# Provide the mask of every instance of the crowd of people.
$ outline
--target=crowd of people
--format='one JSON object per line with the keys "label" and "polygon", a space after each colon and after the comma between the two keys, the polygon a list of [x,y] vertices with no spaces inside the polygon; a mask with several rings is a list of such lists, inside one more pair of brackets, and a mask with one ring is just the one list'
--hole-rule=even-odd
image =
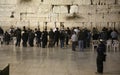
{"label": "crowd of people", "polygon": [[26,28],[25,25],[22,29],[17,27],[18,28],[11,27],[8,31],[4,31],[1,26],[0,29],[0,38],[1,44],[4,44],[9,45],[9,43],[13,40],[14,36],[16,38],[16,42],[15,44],[16,46],[20,46],[21,42],[22,39],[22,45],[23,47],[27,47],[28,45],[32,47],[36,45],[36,46],[44,48],[48,47],[52,47],[59,46],[59,44],[61,48],[67,47],[68,46],[70,41],[72,42],[72,50],[75,51],[76,49],[76,45],[78,45],[79,49],[79,50],[83,51],[85,48],[90,47],[91,38],[93,40],[97,40],[102,39],[106,41],[106,40],[110,39],[114,40],[118,40],[118,38],[119,32],[115,29],[114,29],[103,27],[101,31],[100,31],[95,27],[90,31],[89,29],[85,28],[75,27],[71,28],[67,27],[65,29],[65,27],[60,29],[58,28],[52,29],[52,28],[48,31],[49,30],[45,29],[42,31],[41,32],[40,28],[35,28],[34,30],[29,28]]}

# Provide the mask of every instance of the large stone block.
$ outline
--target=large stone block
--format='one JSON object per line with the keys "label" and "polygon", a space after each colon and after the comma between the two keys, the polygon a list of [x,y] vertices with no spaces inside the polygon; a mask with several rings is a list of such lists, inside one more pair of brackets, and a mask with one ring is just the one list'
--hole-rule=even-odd
{"label": "large stone block", "polygon": [[61,6],[63,5],[59,6],[54,6],[53,9],[53,13],[59,13],[57,14],[64,13],[68,13],[68,11],[67,6]]}
{"label": "large stone block", "polygon": [[60,8],[60,12],[61,14],[64,13],[68,13],[68,11],[67,6],[61,6]]}
{"label": "large stone block", "polygon": [[106,21],[111,22],[120,21],[120,17],[119,14],[118,14],[110,13],[112,14],[107,14],[104,16],[105,20]]}
{"label": "large stone block", "polygon": [[109,12],[108,5],[97,5],[96,11],[97,9],[96,13],[108,13]]}
{"label": "large stone block", "polygon": [[92,14],[94,15],[90,15],[90,19],[89,22],[103,22],[104,21],[104,17],[103,14]]}
{"label": "large stone block", "polygon": [[43,4],[38,7],[38,9],[39,7],[38,12],[43,13],[48,13],[52,10],[52,6],[49,4]]}
{"label": "large stone block", "polygon": [[120,25],[119,27],[120,23],[119,21],[117,22],[115,22],[115,27],[118,31],[120,29]]}
{"label": "large stone block", "polygon": [[73,3],[73,0],[44,0],[43,4],[47,4],[58,5],[69,5]]}
{"label": "large stone block", "polygon": [[96,12],[96,5],[89,5],[88,13],[95,14]]}
{"label": "large stone block", "polygon": [[75,16],[66,14],[60,14],[59,17],[59,21],[62,22],[88,22],[89,20],[89,16],[85,14],[76,14]]}
{"label": "large stone block", "polygon": [[0,5],[0,11],[9,12],[15,11],[16,7],[15,5]]}
{"label": "large stone block", "polygon": [[48,32],[52,27],[53,31],[55,28],[56,27],[60,28],[60,23],[58,22],[54,23],[56,22],[48,22],[47,24],[47,28]]}
{"label": "large stone block", "polygon": [[100,2],[100,0],[92,0],[94,5],[98,5]]}
{"label": "large stone block", "polygon": [[106,4],[115,4],[115,0],[106,0]]}
{"label": "large stone block", "polygon": [[114,28],[115,26],[115,22],[109,22],[109,27]]}
{"label": "large stone block", "polygon": [[73,3],[73,4],[82,5],[83,5],[82,0],[74,0]]}
{"label": "large stone block", "polygon": [[82,0],[83,5],[91,5],[91,1],[89,0]]}
{"label": "large stone block", "polygon": [[9,29],[11,25],[10,23],[12,22],[8,21],[0,21],[0,25],[5,31]]}
{"label": "large stone block", "polygon": [[120,4],[120,0],[118,0],[118,4]]}
{"label": "large stone block", "polygon": [[89,0],[74,0],[73,3],[73,4],[82,5],[90,5],[91,3],[91,1]]}
{"label": "large stone block", "polygon": [[12,12],[4,11],[0,11],[0,17],[10,17],[11,13]]}
{"label": "large stone block", "polygon": [[[38,26],[38,21],[34,20],[32,20],[28,22],[28,26],[33,29],[37,28],[39,25]],[[40,23],[39,22],[39,24],[40,24]]]}
{"label": "large stone block", "polygon": [[5,2],[5,0],[0,0],[0,4],[4,4]]}
{"label": "large stone block", "polygon": [[50,17],[50,22],[58,22],[59,20],[59,15],[57,14],[51,14]]}
{"label": "large stone block", "polygon": [[5,3],[9,5],[17,4],[18,0],[5,0]]}
{"label": "large stone block", "polygon": [[21,27],[26,26],[28,29],[29,24],[30,25],[29,21],[17,21],[16,27],[18,27],[23,28]]}
{"label": "large stone block", "polygon": [[108,12],[112,13],[116,13],[120,12],[120,5],[109,5],[109,9],[110,11]]}
{"label": "large stone block", "polygon": [[89,7],[89,6],[84,5],[80,5],[79,8],[79,13],[86,14],[88,13]]}
{"label": "large stone block", "polygon": [[53,9],[53,13],[60,13],[60,6],[54,6]]}
{"label": "large stone block", "polygon": [[[16,5],[16,11],[22,12],[26,12],[35,13],[39,11],[40,3],[40,1],[36,0],[32,0],[32,2],[28,3],[19,3],[19,1]],[[43,6],[44,6],[44,5],[43,4]]]}
{"label": "large stone block", "polygon": [[92,27],[91,22],[65,22],[64,25],[66,27],[72,28],[73,27],[80,27],[80,29],[86,28],[91,29],[92,29]]}
{"label": "large stone block", "polygon": [[72,5],[70,8],[70,13],[77,13],[79,8],[78,9],[78,5]]}
{"label": "large stone block", "polygon": [[96,13],[96,5],[80,5],[79,8],[79,13],[86,14],[91,13],[92,14]]}
{"label": "large stone block", "polygon": [[82,28],[81,24],[82,26],[82,22],[80,25],[80,22],[65,22],[64,25],[65,28],[68,27],[71,29],[72,27],[76,27],[79,26],[80,27],[81,26]]}

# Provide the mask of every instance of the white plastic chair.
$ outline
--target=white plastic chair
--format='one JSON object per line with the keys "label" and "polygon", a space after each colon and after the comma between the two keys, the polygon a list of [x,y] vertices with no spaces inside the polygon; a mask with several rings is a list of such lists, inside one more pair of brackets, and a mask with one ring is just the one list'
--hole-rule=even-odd
{"label": "white plastic chair", "polygon": [[113,40],[112,46],[114,51],[119,51],[119,41],[117,40]]}
{"label": "white plastic chair", "polygon": [[95,51],[95,46],[97,49],[99,42],[98,40],[92,40],[92,50]]}
{"label": "white plastic chair", "polygon": [[107,52],[108,50],[112,50],[112,40],[107,40],[106,44],[107,43],[106,45],[107,47]]}

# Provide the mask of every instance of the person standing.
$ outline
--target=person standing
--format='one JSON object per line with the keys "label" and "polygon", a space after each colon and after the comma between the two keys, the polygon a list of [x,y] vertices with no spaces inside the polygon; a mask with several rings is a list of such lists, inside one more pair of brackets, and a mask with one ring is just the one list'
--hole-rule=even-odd
{"label": "person standing", "polygon": [[53,29],[50,29],[49,34],[49,42],[48,47],[53,47],[54,39],[54,34]]}
{"label": "person standing", "polygon": [[111,33],[112,40],[117,40],[118,38],[118,34],[114,29]]}
{"label": "person standing", "polygon": [[19,46],[20,46],[21,38],[21,29],[19,28],[17,28],[16,32],[15,30],[16,40],[16,44],[14,45]]}
{"label": "person standing", "polygon": [[54,47],[57,42],[57,46],[58,46],[60,34],[59,29],[60,28],[56,28],[56,30],[54,34]]}
{"label": "person standing", "polygon": [[34,42],[35,34],[33,30],[30,30],[28,38],[29,42],[29,44],[32,48],[34,46]]}
{"label": "person standing", "polygon": [[46,28],[42,33],[42,48],[45,48],[47,46],[48,38],[48,33]]}
{"label": "person standing", "polygon": [[4,31],[0,26],[0,41],[2,45],[3,43],[3,37]]}
{"label": "person standing", "polygon": [[65,35],[65,31],[63,30],[61,30],[60,33],[60,47],[63,48],[64,48]]}
{"label": "person standing", "polygon": [[6,45],[9,45],[10,39],[10,34],[6,31],[4,34],[4,40]]}
{"label": "person standing", "polygon": [[72,50],[75,51],[76,49],[75,50],[78,39],[76,32],[73,32],[72,37],[71,35],[72,46]]}
{"label": "person standing", "polygon": [[35,30],[36,42],[37,46],[40,47],[41,47],[41,39],[42,31],[41,33],[40,28],[36,29]]}
{"label": "person standing", "polygon": [[22,36],[21,37],[23,42],[22,43],[23,47],[27,47],[28,35],[28,34],[27,30],[23,30],[25,31],[22,31]]}
{"label": "person standing", "polygon": [[96,60],[97,68],[97,73],[102,74],[103,72],[103,62],[106,61],[106,45],[105,45],[103,40],[101,38],[100,40],[100,44],[98,45],[97,52],[97,62]]}
{"label": "person standing", "polygon": [[83,51],[84,47],[84,41],[83,43],[84,38],[83,34],[84,36],[84,34],[82,30],[80,30],[80,32],[78,34],[78,42],[79,50],[82,51]]}

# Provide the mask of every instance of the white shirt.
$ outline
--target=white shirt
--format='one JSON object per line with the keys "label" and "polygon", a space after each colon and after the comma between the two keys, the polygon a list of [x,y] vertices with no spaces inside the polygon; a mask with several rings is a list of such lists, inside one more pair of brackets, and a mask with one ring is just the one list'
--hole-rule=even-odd
{"label": "white shirt", "polygon": [[73,30],[76,32],[77,36],[78,34],[80,31],[81,30],[75,29]]}
{"label": "white shirt", "polygon": [[71,39],[74,43],[74,41],[78,41],[78,38],[76,34],[73,34],[71,37]]}

